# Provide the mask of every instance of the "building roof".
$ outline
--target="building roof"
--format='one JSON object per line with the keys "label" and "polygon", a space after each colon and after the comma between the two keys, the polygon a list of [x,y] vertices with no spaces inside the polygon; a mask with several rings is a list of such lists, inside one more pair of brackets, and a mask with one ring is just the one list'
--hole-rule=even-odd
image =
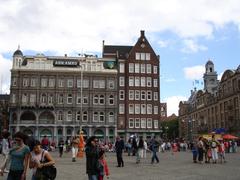
{"label": "building roof", "polygon": [[108,45],[104,45],[103,50],[103,54],[116,54],[118,51],[118,57],[121,59],[125,59],[127,54],[129,54],[129,53],[133,47],[134,46],[122,46]]}
{"label": "building roof", "polygon": [[0,94],[0,101],[5,100],[5,101],[9,101],[10,97],[10,95],[8,94]]}
{"label": "building roof", "polygon": [[13,56],[23,56],[23,54],[21,50],[19,49],[18,49],[14,52]]}

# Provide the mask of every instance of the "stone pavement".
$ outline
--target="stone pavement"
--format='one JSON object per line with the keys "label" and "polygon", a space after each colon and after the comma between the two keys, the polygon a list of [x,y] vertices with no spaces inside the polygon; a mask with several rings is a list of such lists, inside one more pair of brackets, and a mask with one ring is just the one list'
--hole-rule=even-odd
{"label": "stone pavement", "polygon": [[[124,154],[125,167],[121,168],[116,167],[116,158],[114,153],[107,153],[107,160],[111,175],[109,179],[116,180],[183,180],[240,180],[240,153],[230,154],[226,154],[227,159],[227,163],[221,164],[196,164],[192,163],[192,154],[189,152],[183,152],[177,153],[173,155],[169,152],[159,153],[160,163],[151,165],[150,162],[150,154],[149,152],[146,159],[142,160],[141,164],[136,164],[135,157]],[[87,180],[85,162],[86,164],[85,158],[76,160],[78,162],[71,162],[71,153],[64,153],[63,158],[58,158],[57,152],[52,152],[53,157],[56,161],[56,166],[58,170],[57,180]],[[2,161],[2,157],[0,158],[0,165]],[[27,180],[31,178],[29,174]]]}

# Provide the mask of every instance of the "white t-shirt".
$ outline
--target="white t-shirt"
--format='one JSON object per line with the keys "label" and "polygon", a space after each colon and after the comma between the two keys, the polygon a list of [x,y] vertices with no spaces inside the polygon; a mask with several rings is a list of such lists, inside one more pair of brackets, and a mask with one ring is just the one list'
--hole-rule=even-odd
{"label": "white t-shirt", "polygon": [[2,152],[4,155],[8,155],[9,153],[9,144],[8,139],[5,139],[5,137],[2,141]]}
{"label": "white t-shirt", "polygon": [[[41,159],[41,157],[44,161],[44,159],[46,155],[47,153],[48,155],[48,151],[44,150],[43,150],[38,154],[33,153],[35,152],[31,152],[31,161],[33,162],[40,163]],[[35,174],[37,169],[37,167],[35,167],[32,169],[32,173]],[[42,158],[42,153],[43,153],[43,157]]]}

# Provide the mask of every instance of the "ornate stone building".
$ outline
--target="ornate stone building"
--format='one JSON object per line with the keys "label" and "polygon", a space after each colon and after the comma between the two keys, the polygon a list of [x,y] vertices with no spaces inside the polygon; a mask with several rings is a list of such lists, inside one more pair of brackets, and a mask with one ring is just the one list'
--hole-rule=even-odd
{"label": "ornate stone building", "polygon": [[124,136],[127,138],[132,135],[136,134],[145,138],[150,138],[155,135],[160,136],[160,98],[159,65],[160,57],[156,55],[150,44],[145,36],[144,30],[143,32],[142,30],[140,36],[134,46],[129,46],[107,45],[103,44],[103,58],[116,58],[118,61],[118,108],[118,122],[117,126],[119,135]]}
{"label": "ornate stone building", "polygon": [[214,65],[212,61],[208,61],[206,64],[206,70],[204,76],[204,89],[191,91],[191,95],[187,102],[180,102],[179,107],[179,126],[180,136],[189,139],[196,137],[200,134],[207,133],[220,128],[224,129],[228,132],[233,134],[240,135],[240,66],[234,70],[226,70],[223,75],[220,81],[221,82],[217,81],[217,74],[214,70]]}
{"label": "ornate stone building", "polygon": [[45,135],[52,139],[58,140],[61,137],[68,137],[79,134],[79,130],[82,129],[86,136],[96,135],[100,138],[104,138],[107,140],[113,140],[116,134],[117,112],[117,71],[115,62],[110,59],[102,58],[98,58],[95,56],[81,56],[77,57],[59,56],[44,56],[42,53],[35,56],[24,56],[22,52],[18,49],[13,55],[13,65],[11,71],[11,85],[10,89],[11,93],[10,104],[10,129],[12,133],[20,130],[39,139]]}

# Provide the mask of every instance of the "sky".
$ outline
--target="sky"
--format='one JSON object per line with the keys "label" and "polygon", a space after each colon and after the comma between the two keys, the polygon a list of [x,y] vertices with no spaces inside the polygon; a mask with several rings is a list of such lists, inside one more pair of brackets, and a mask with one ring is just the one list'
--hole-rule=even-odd
{"label": "sky", "polygon": [[[201,83],[203,74],[205,70],[204,66],[209,59],[213,61],[219,80],[226,69],[237,69],[239,64],[240,52],[240,0],[234,0],[140,0],[87,0],[0,0],[0,87],[1,93],[9,93],[10,77],[10,71],[12,64],[12,55],[19,45],[24,55],[34,55],[38,53],[43,53],[46,55],[62,55],[66,54],[74,56],[82,52],[86,53],[89,52],[97,54],[101,54],[102,48],[102,40],[105,40],[105,44],[120,45],[134,45],[140,35],[140,30],[145,30],[145,35],[155,51],[160,57],[160,88],[161,102],[167,102],[169,116],[173,113],[178,114],[178,106],[180,101],[187,100],[190,95],[190,92],[195,86],[198,90],[203,88]],[[199,79],[199,83],[192,83]]]}

